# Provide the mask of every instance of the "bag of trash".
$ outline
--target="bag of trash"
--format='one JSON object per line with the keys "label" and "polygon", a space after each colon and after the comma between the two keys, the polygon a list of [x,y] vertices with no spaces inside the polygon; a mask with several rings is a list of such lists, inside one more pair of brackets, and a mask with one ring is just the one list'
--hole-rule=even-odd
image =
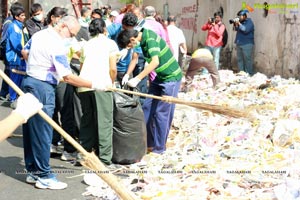
{"label": "bag of trash", "polygon": [[146,153],[147,142],[146,139],[147,138],[146,125],[144,119],[144,114],[138,97],[134,96],[132,97],[128,95],[118,92],[114,92],[114,111],[113,134],[113,153],[112,162],[120,164],[130,164],[135,163],[141,160]]}

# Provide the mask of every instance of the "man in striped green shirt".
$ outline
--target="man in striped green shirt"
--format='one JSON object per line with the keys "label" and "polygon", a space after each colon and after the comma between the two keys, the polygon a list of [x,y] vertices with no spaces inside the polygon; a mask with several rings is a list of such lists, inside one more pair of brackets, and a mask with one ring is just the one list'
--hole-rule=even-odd
{"label": "man in striped green shirt", "polygon": [[[135,30],[124,30],[118,35],[117,42],[120,48],[134,48],[141,46],[145,60],[149,63],[140,74],[128,81],[128,85],[131,87],[136,87],[141,80],[148,75],[151,71],[155,70],[157,77],[151,82],[150,82],[148,94],[159,96],[170,96],[177,97],[181,82],[182,72],[179,65],[165,41],[152,31],[147,29],[143,29],[139,31]],[[175,105],[167,103],[151,98],[147,98],[143,104],[143,108],[147,130],[147,140],[148,150],[157,153],[163,153],[166,149],[166,144],[174,113]]]}

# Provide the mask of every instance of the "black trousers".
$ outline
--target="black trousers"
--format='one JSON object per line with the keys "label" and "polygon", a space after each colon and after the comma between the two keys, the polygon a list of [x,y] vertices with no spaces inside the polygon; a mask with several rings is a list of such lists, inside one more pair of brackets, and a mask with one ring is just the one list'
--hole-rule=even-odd
{"label": "black trousers", "polygon": [[[81,107],[79,98],[75,87],[66,83],[61,82],[56,89],[56,104],[53,119],[55,121],[59,124],[61,124],[62,128],[72,137],[77,140],[78,140],[80,125],[80,119],[82,115]],[[69,154],[77,150],[69,143],[65,140],[64,143],[64,151],[67,151]],[[61,136],[60,136],[55,129],[53,132],[53,137],[52,144],[56,145],[61,140]]]}

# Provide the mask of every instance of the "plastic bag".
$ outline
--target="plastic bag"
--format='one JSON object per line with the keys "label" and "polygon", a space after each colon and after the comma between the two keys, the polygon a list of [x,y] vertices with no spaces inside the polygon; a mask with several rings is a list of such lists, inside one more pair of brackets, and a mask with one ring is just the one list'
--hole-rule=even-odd
{"label": "plastic bag", "polygon": [[122,93],[114,92],[114,111],[113,134],[113,153],[112,162],[120,164],[130,164],[135,163],[141,160],[146,153],[147,142],[146,141],[147,136],[146,127],[144,119],[144,114],[140,103],[138,98],[134,96],[132,97]]}

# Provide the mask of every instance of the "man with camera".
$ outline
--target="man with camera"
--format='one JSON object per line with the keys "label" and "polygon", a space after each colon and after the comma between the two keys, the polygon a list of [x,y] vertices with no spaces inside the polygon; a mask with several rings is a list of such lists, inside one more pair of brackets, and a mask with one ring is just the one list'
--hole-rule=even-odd
{"label": "man with camera", "polygon": [[251,19],[247,17],[247,14],[248,10],[240,10],[237,14],[238,17],[230,20],[228,22],[234,25],[234,30],[237,31],[235,41],[237,52],[237,58],[239,71],[244,71],[250,74],[251,75],[253,75],[253,61],[254,39],[254,25]]}
{"label": "man with camera", "polygon": [[214,17],[208,19],[207,23],[204,24],[201,29],[204,31],[208,31],[208,32],[205,44],[205,48],[207,48],[213,55],[215,64],[218,70],[219,68],[219,64],[220,52],[223,45],[223,34],[225,30],[225,26],[222,22],[222,18],[223,16],[222,12],[218,11],[219,12],[214,13]]}

